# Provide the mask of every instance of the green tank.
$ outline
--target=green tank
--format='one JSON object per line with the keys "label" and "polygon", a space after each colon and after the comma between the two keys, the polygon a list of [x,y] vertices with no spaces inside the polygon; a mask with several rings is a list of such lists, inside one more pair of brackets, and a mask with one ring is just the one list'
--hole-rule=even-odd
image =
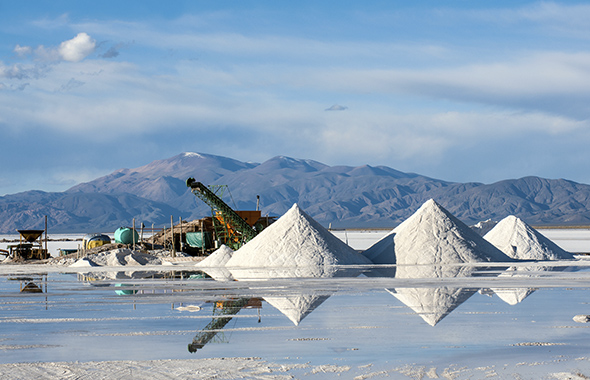
{"label": "green tank", "polygon": [[127,244],[139,243],[139,236],[136,230],[132,228],[126,227],[121,227],[116,230],[114,234],[114,238],[116,243]]}

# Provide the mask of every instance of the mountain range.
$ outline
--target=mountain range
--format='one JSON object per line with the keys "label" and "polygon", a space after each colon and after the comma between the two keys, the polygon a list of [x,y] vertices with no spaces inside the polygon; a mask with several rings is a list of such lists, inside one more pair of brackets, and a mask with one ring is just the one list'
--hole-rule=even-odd
{"label": "mountain range", "polygon": [[590,186],[563,179],[548,179],[533,177],[505,180],[490,184],[449,182],[412,173],[405,173],[386,166],[329,166],[316,161],[278,156],[261,163],[243,162],[226,157],[195,153],[182,153],[176,156],[133,169],[121,169],[92,181],[79,184],[63,192],[28,191],[0,197],[0,233],[14,233],[18,229],[44,228],[44,216],[48,216],[48,230],[53,233],[74,232],[112,232],[120,226],[130,226],[134,218],[137,223],[158,227],[170,226],[171,216],[176,224],[179,218],[190,220],[210,215],[210,208],[191,193],[185,182],[190,176],[207,185],[227,185],[223,198],[232,208],[240,210],[255,210],[259,196],[262,215],[281,216],[295,203],[321,224],[335,228],[392,228],[407,218],[429,199],[435,200],[463,222],[471,224],[490,219],[498,221],[509,215],[514,215],[531,225],[590,225]]}

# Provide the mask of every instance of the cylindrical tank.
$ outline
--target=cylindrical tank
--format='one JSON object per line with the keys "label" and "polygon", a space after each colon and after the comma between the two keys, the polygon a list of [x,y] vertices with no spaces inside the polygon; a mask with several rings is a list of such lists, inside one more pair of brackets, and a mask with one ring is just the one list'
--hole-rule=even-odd
{"label": "cylindrical tank", "polygon": [[97,233],[93,233],[95,234],[88,234],[84,236],[83,241],[83,245],[84,249],[89,249],[111,243],[111,240],[109,236],[103,234]]}
{"label": "cylindrical tank", "polygon": [[139,236],[136,230],[132,228],[126,227],[119,227],[115,232],[114,237],[116,243],[127,244],[139,243]]}

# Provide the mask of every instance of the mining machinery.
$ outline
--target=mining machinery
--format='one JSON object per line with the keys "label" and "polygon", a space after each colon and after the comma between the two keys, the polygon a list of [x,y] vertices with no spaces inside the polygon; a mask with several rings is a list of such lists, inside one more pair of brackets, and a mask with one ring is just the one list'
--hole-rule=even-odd
{"label": "mining machinery", "polygon": [[186,179],[186,185],[190,188],[192,193],[204,202],[211,207],[213,224],[216,241],[229,247],[235,250],[256,236],[264,228],[274,220],[273,218],[262,218],[260,211],[235,211],[228,205],[213,191],[208,187],[192,178]]}

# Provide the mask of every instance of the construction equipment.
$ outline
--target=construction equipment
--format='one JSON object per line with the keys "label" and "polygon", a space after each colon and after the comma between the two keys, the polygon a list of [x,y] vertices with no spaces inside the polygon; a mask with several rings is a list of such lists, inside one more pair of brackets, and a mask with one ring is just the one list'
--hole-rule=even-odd
{"label": "construction equipment", "polygon": [[268,217],[265,224],[259,211],[235,211],[229,206],[214,192],[206,186],[192,178],[187,178],[186,183],[187,187],[191,188],[192,193],[211,207],[215,239],[218,243],[223,244],[235,250],[256,236],[269,222]]}

